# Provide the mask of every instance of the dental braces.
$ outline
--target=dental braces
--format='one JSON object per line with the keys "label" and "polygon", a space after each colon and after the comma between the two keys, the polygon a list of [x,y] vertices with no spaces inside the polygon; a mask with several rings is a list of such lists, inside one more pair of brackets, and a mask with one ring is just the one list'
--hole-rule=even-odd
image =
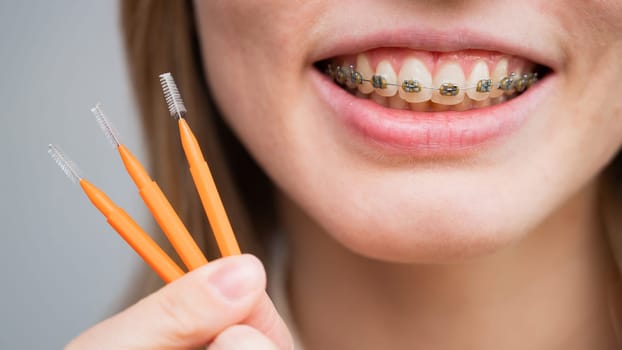
{"label": "dental braces", "polygon": [[362,74],[355,69],[354,65],[343,67],[339,65],[333,68],[332,64],[328,64],[324,72],[338,84],[353,89],[364,83],[369,83],[376,89],[385,89],[389,86],[394,86],[400,88],[406,93],[419,93],[423,90],[438,90],[441,96],[457,96],[461,90],[474,90],[480,93],[490,93],[495,88],[508,92],[514,90],[519,93],[524,91],[536,83],[538,76],[537,72],[519,75],[513,72],[509,75],[494,83],[491,79],[480,79],[475,86],[461,86],[451,83],[443,83],[438,88],[433,87],[423,86],[419,81],[412,79],[404,80],[401,84],[389,83],[383,75],[374,75],[369,79],[365,78]]}

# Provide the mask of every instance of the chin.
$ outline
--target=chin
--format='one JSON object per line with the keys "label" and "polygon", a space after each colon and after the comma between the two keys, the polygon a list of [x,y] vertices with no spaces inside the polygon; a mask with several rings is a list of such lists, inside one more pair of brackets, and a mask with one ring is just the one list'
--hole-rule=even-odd
{"label": "chin", "polygon": [[414,225],[407,223],[399,227],[381,227],[376,230],[363,223],[359,226],[352,224],[346,227],[336,227],[332,234],[343,246],[357,254],[373,259],[396,263],[414,263],[427,264],[458,263],[492,254],[510,244],[518,234],[513,232],[506,227],[495,228],[490,222],[482,223],[475,218],[468,218],[453,226],[447,225],[453,220],[440,218]]}
{"label": "chin", "polygon": [[456,190],[438,191],[414,186],[391,192],[386,186],[362,194],[359,186],[352,186],[349,194],[347,188],[331,197],[327,191],[324,198],[316,197],[312,200],[303,200],[298,203],[323,203],[302,208],[322,229],[326,234],[348,250],[368,258],[394,263],[455,263],[486,256],[502,250],[527,235],[545,216],[547,210],[532,207],[523,211],[518,204],[521,199],[505,200],[503,196],[493,194],[499,191]]}

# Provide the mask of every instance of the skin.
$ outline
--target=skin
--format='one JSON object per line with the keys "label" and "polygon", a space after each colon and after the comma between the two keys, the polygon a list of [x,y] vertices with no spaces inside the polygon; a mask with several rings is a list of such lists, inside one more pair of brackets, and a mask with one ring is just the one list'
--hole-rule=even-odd
{"label": "skin", "polygon": [[[299,334],[308,349],[611,349],[618,347],[609,312],[608,296],[618,277],[599,217],[597,191],[600,173],[622,146],[622,101],[619,97],[622,73],[622,4],[615,1],[440,1],[277,1],[195,1],[200,42],[209,85],[227,122],[279,188],[279,208],[290,243],[289,301]],[[372,32],[401,23],[423,21],[426,25],[445,26],[448,17],[455,23],[493,28],[526,45],[543,45],[554,71],[549,82],[554,87],[528,121],[515,134],[457,157],[422,157],[412,154],[388,154],[375,147],[355,142],[323,99],[313,81],[313,63],[340,34]],[[255,320],[278,319],[274,307],[259,294],[265,279],[259,278],[249,300],[242,301],[237,319],[218,319],[217,327],[172,313],[194,332],[170,330],[176,340],[193,338],[197,346],[234,332],[253,349],[289,348],[292,342],[280,320],[274,328]],[[160,339],[170,310],[215,308],[194,292],[196,304],[179,306],[158,314],[143,301],[120,318],[150,323],[161,332],[146,329],[135,332]],[[113,319],[76,339],[83,344],[98,344],[109,335],[123,330],[123,322]],[[157,293],[189,293],[197,286],[207,285],[208,296],[213,282],[201,282],[196,271]],[[229,306],[215,298],[206,298],[224,310]],[[260,267],[246,261],[256,274],[264,276]],[[165,348],[191,348],[183,341]],[[241,348],[223,341],[218,349]],[[247,320],[251,329],[233,326]],[[128,348],[155,347],[152,343]]]}

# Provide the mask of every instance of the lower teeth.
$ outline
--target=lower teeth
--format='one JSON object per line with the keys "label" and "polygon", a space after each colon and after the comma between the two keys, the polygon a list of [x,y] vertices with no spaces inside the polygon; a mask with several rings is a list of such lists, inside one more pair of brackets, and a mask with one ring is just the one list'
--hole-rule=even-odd
{"label": "lower teeth", "polygon": [[472,100],[465,95],[462,102],[452,105],[441,104],[430,101],[415,103],[397,103],[400,101],[391,101],[392,98],[402,99],[397,95],[390,97],[383,97],[374,92],[370,95],[364,94],[357,91],[355,95],[360,98],[373,100],[377,103],[386,107],[401,109],[410,109],[414,111],[429,112],[452,110],[457,111],[464,111],[476,108],[481,108],[501,103],[517,96],[537,82],[538,78],[537,72],[518,75],[513,73],[497,82],[487,79],[480,80],[476,86],[460,86],[450,83],[444,83],[438,87],[422,86],[417,80],[406,80],[399,84],[388,83],[382,75],[374,75],[370,77],[365,77],[352,65],[345,67],[328,64],[324,72],[339,85],[354,92],[360,84],[369,83],[376,89],[385,89],[389,86],[394,86],[408,94],[416,94],[424,90],[437,90],[441,96],[455,96],[461,91],[472,90],[483,93],[488,93],[496,89],[503,90],[504,95],[480,101]]}
{"label": "lower teeth", "polygon": [[375,93],[369,94],[365,94],[357,91],[353,94],[358,98],[371,100],[378,104],[388,108],[397,109],[409,110],[420,112],[460,111],[467,111],[473,109],[477,109],[496,105],[512,99],[519,94],[505,95],[495,98],[491,98],[481,101],[472,100],[466,97],[462,102],[454,105],[448,105],[436,103],[429,101],[417,103],[410,103],[402,99],[398,96],[388,97],[381,96]]}

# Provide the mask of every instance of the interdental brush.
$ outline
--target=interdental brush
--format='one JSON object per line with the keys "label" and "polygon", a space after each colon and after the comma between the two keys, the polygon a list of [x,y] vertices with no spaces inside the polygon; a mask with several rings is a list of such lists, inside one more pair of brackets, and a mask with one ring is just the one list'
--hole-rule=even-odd
{"label": "interdental brush", "polygon": [[129,174],[136,185],[143,200],[146,204],[156,221],[166,235],[183,262],[189,270],[193,270],[207,263],[207,260],[168,200],[159,187],[156,182],[152,180],[142,165],[128,149],[120,142],[118,134],[115,128],[108,120],[99,103],[91,110],[102,130],[110,142],[117,150]]}
{"label": "interdental brush", "polygon": [[207,163],[204,158],[196,138],[192,132],[185,119],[186,109],[173,78],[170,73],[165,73],[160,75],[160,80],[170,114],[177,120],[183,149],[190,167],[191,174],[206,214],[217,241],[218,246],[222,256],[227,256],[240,254],[240,250]]}
{"label": "interdental brush", "polygon": [[169,283],[183,276],[184,272],[149,236],[124,210],[119,207],[102,191],[82,177],[76,165],[62,152],[58,146],[49,144],[48,148],[48,152],[52,158],[69,178],[73,183],[79,183],[85,193],[97,209],[106,217],[107,221],[119,234],[165,282]]}

